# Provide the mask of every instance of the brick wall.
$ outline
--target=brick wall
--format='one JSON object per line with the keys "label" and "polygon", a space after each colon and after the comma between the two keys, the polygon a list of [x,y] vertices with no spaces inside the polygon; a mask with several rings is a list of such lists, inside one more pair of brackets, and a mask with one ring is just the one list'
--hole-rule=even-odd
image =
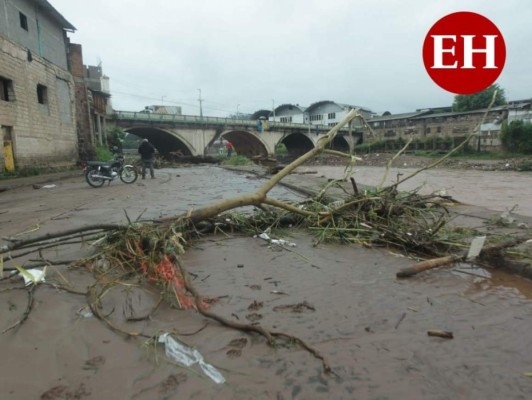
{"label": "brick wall", "polygon": [[[72,165],[78,160],[78,150],[74,110],[74,82],[70,73],[33,54],[30,60],[27,50],[0,36],[0,76],[12,81],[14,96],[8,101],[0,101],[0,124],[12,127],[15,162],[16,168],[29,167],[47,167]],[[38,84],[41,89],[38,95]]]}
{"label": "brick wall", "polygon": [[[467,136],[474,132],[478,125],[482,120],[484,116],[484,109],[477,112],[444,114],[440,116],[437,114],[430,114],[413,118],[395,119],[380,121],[379,126],[375,127],[371,119],[367,120],[371,127],[371,131],[366,126],[364,129],[364,142],[369,143],[380,140],[395,140],[401,138],[407,140],[411,138],[418,139],[424,139],[434,137],[451,138],[458,138]],[[500,150],[500,141],[497,139],[500,132],[500,123],[499,130],[494,130],[491,134],[496,140],[486,141],[485,150],[490,151],[495,151]],[[492,110],[487,117],[485,121],[492,121],[496,119],[502,122],[506,117],[506,111]]]}
{"label": "brick wall", "polygon": [[78,139],[79,151],[79,156],[80,160],[90,160],[95,159],[96,155],[95,148],[95,141],[93,131],[92,122],[89,110],[90,105],[88,95],[88,89],[84,77],[84,69],[82,51],[82,45],[70,43],[69,46],[69,61],[72,74],[74,79],[75,95],[76,130]]}

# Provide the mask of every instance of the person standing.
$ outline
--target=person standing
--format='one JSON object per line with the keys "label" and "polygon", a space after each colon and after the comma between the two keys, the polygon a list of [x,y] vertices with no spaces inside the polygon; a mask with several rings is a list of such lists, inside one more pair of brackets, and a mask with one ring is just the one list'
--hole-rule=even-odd
{"label": "person standing", "polygon": [[147,139],[143,139],[138,149],[138,153],[141,155],[142,165],[142,179],[145,179],[146,173],[146,169],[149,169],[152,180],[155,178],[154,173],[154,169],[155,149],[153,145]]}
{"label": "person standing", "polygon": [[234,148],[231,142],[229,141],[227,141],[226,145],[227,153],[227,157],[231,157],[232,153],[234,149]]}

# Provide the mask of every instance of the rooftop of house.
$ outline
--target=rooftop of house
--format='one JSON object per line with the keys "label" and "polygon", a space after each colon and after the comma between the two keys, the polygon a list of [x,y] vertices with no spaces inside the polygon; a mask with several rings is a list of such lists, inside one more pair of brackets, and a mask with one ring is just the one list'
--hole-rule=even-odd
{"label": "rooftop of house", "polygon": [[39,8],[49,15],[66,30],[74,31],[77,29],[73,25],[46,0],[33,0]]}

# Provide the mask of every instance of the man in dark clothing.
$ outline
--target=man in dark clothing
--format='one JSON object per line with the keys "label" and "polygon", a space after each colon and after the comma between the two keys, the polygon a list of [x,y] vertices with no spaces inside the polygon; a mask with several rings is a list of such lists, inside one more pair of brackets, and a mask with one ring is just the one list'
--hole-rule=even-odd
{"label": "man in dark clothing", "polygon": [[146,169],[149,168],[151,177],[153,179],[155,178],[154,173],[154,168],[155,148],[147,139],[143,139],[138,149],[138,153],[141,155],[142,163],[142,179],[145,179],[146,173]]}

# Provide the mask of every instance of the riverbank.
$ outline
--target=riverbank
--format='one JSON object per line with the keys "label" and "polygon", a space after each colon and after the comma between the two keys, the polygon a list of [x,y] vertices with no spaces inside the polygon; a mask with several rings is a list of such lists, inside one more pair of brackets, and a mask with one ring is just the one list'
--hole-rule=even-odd
{"label": "riverbank", "polygon": [[[449,158],[440,163],[436,168],[461,169],[466,170],[499,171],[519,171],[532,169],[532,156],[527,157],[512,157],[500,159],[479,159],[455,157]],[[440,157],[431,157],[419,156],[408,154],[401,154],[391,163],[391,167],[397,167],[420,168],[427,167],[436,162],[446,154],[441,154]],[[396,153],[372,153],[368,154],[357,155],[361,160],[357,161],[357,165],[362,166],[367,166],[384,167],[395,157]],[[321,155],[311,162],[312,165],[343,165],[346,163],[345,159],[333,156]]]}
{"label": "riverbank", "polygon": [[[93,304],[105,319],[100,321],[90,310],[88,287],[94,287],[93,270],[85,263],[48,266],[45,284],[39,284],[29,296],[20,277],[2,281],[0,295],[1,346],[6,363],[0,364],[0,399],[40,398],[49,400],[122,398],[140,400],[170,398],[233,400],[256,399],[417,399],[527,398],[530,391],[529,372],[532,345],[530,337],[532,282],[504,271],[463,264],[424,273],[409,279],[397,280],[396,272],[417,262],[396,249],[317,242],[312,232],[286,229],[273,232],[280,238],[294,243],[296,247],[278,247],[252,234],[240,235],[230,231],[203,237],[188,244],[186,253],[179,258],[191,275],[191,281],[201,295],[214,300],[209,310],[231,321],[254,325],[299,337],[325,357],[333,372],[326,375],[319,360],[294,342],[270,346],[263,337],[224,326],[191,310],[176,310],[165,302],[159,305],[161,289],[137,278],[122,284],[108,280],[99,301]],[[174,215],[255,190],[265,181],[250,169],[237,174],[212,166],[156,169],[157,178],[126,185],[117,181],[98,189],[90,188],[81,175],[55,182],[55,187],[37,189],[26,185],[1,194],[0,236],[20,239],[94,224],[125,223],[141,219],[145,221]],[[227,382],[218,385],[196,365],[184,367],[165,356],[163,345],[152,340],[163,332],[172,332],[176,339],[197,350],[205,362],[216,367]],[[78,259],[90,249],[88,240],[68,246],[67,253],[43,246],[38,256],[46,260]],[[288,184],[315,190],[329,179],[317,174],[293,173],[286,178]],[[483,225],[484,212],[474,207],[462,210],[460,224]],[[279,186],[272,191],[271,198],[291,200],[304,198],[291,190]],[[453,340],[426,335],[429,330],[451,331]],[[32,305],[25,321],[17,326],[30,301]],[[14,260],[25,267],[25,257]]]}

